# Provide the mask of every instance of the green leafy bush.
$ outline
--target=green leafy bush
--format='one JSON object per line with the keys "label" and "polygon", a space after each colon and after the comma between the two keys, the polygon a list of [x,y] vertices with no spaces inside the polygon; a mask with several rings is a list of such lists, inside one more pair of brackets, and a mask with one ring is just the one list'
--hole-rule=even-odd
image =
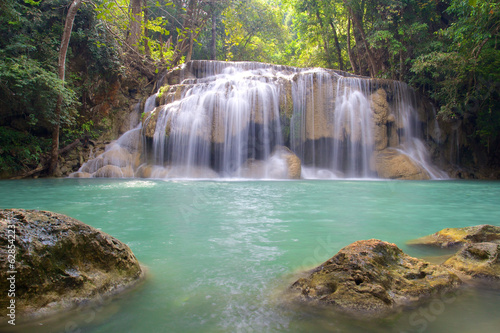
{"label": "green leafy bush", "polygon": [[48,145],[48,141],[36,137],[28,133],[21,132],[2,126],[0,129],[0,175],[5,174],[10,174],[22,171],[37,165],[44,150]]}

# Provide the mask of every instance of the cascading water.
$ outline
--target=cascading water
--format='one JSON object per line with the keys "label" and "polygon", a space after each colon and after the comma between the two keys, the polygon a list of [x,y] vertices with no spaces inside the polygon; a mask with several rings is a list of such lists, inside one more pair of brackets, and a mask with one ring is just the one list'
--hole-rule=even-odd
{"label": "cascading water", "polygon": [[293,86],[294,106],[294,114],[292,118],[293,127],[291,134],[292,150],[300,157],[304,164],[303,170],[305,175],[313,178],[334,177],[373,177],[377,175],[370,169],[370,161],[373,150],[373,117],[368,98],[369,91],[366,85],[368,81],[357,78],[343,77],[337,74],[319,70],[301,73]]}
{"label": "cascading water", "polygon": [[265,161],[269,159],[275,147],[281,145],[281,131],[279,119],[279,88],[268,81],[272,78],[235,67],[229,67],[222,70],[220,74],[209,76],[190,86],[182,93],[179,99],[155,110],[145,122],[150,122],[152,117],[156,117],[156,124],[153,137],[150,144],[153,161],[156,166],[177,167],[183,170],[175,172],[175,176],[189,177],[196,176],[203,169],[208,177],[215,170],[221,177],[243,177],[245,162],[258,160]]}
{"label": "cascading water", "polygon": [[[75,176],[125,176],[167,178],[375,178],[419,179],[443,178],[444,174],[431,164],[423,139],[425,124],[420,118],[416,99],[412,90],[403,83],[385,80],[372,80],[336,71],[321,69],[306,69],[247,62],[238,63],[205,61],[193,61],[167,74],[164,81],[169,83],[147,100],[144,110],[145,116],[141,128],[134,129],[132,136],[142,136],[135,148],[129,144],[125,146],[117,142],[97,161],[88,161]],[[113,156],[124,155],[127,162],[106,160],[106,154],[113,155],[108,151],[114,151]]]}

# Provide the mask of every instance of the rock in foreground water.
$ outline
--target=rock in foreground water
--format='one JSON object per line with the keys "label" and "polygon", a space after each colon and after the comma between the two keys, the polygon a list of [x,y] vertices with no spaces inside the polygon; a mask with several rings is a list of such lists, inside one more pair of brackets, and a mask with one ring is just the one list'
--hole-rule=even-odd
{"label": "rock in foreground water", "polygon": [[355,242],[343,248],[333,257],[310,272],[307,277],[301,278],[292,285],[291,289],[297,292],[296,297],[300,300],[317,304],[329,305],[339,312],[364,317],[380,317],[394,312],[406,306],[413,306],[424,300],[437,296],[457,288],[461,283],[458,277],[445,268],[408,256],[394,244],[373,239]]}
{"label": "rock in foreground water", "polygon": [[443,265],[454,269],[464,274],[469,277],[477,279],[481,279],[486,282],[500,282],[500,244],[489,242],[484,242],[478,243],[467,244],[463,249],[447,260],[445,261]]}
{"label": "rock in foreground water", "polygon": [[[0,300],[0,317],[6,317],[7,306],[15,299],[16,316],[26,319],[38,317],[69,309],[79,304],[115,294],[136,283],[143,275],[140,265],[128,246],[107,234],[65,215],[44,211],[13,209],[2,209],[0,215],[0,289],[4,291],[15,285],[15,297],[7,297],[5,293]],[[12,229],[15,233],[15,263],[12,267],[8,255],[12,253]],[[13,276],[14,280],[6,280]]]}
{"label": "rock in foreground water", "polygon": [[446,228],[435,233],[408,242],[409,245],[427,245],[441,247],[450,247],[458,245],[462,245],[471,243],[490,242],[500,243],[500,227],[489,225],[480,225],[461,228]]}

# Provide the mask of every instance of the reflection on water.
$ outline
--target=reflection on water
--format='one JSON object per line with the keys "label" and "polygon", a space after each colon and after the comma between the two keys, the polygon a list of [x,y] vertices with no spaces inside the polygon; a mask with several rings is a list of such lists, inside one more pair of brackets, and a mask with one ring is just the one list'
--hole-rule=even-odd
{"label": "reflection on water", "polygon": [[69,215],[111,234],[129,245],[140,261],[149,268],[148,279],[141,287],[114,300],[96,304],[61,317],[40,321],[28,326],[0,327],[9,332],[317,332],[497,332],[499,326],[500,291],[463,289],[456,295],[438,295],[427,304],[384,320],[357,321],[334,314],[328,310],[288,303],[285,291],[302,270],[313,267],[332,256],[343,247],[359,239],[376,238],[395,243],[410,255],[429,258],[448,254],[439,250],[407,247],[404,242],[449,227],[460,227],[486,223],[500,225],[500,183],[447,181],[433,182],[350,181],[324,181],[256,182],[120,180],[104,179],[65,179],[55,180],[0,181],[0,207],[49,210]]}

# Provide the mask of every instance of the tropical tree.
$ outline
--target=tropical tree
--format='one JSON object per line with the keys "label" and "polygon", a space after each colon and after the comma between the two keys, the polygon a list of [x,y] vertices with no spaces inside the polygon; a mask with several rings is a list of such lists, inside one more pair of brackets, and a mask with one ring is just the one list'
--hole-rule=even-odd
{"label": "tropical tree", "polygon": [[267,62],[273,62],[279,59],[288,34],[282,23],[283,18],[280,10],[279,3],[268,2],[261,0],[237,0],[232,2],[222,13],[223,18],[222,22],[225,28],[225,37],[224,44],[226,60],[249,60]]}
{"label": "tropical tree", "polygon": [[[69,8],[66,18],[58,59],[58,68],[59,78],[64,85],[66,69],[66,57],[74,21],[77,12],[82,3],[82,0],[73,0]],[[59,139],[60,125],[61,109],[63,101],[63,94],[61,93],[58,97],[55,110],[55,122],[52,134],[52,146],[49,173],[51,176],[54,172],[58,162]]]}

